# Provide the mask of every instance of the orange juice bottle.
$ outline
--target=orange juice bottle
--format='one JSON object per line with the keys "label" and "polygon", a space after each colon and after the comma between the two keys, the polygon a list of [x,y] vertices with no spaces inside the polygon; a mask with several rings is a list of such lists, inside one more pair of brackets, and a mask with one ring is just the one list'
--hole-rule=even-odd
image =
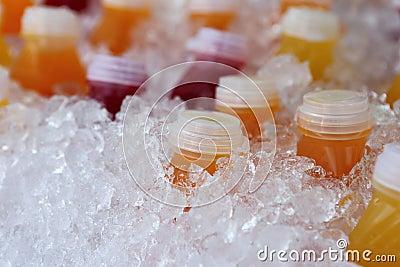
{"label": "orange juice bottle", "polygon": [[314,159],[318,165],[324,167],[327,172],[331,172],[333,177],[340,177],[344,174],[349,173],[356,163],[362,158],[367,138],[371,131],[373,123],[373,119],[369,108],[368,97],[364,94],[357,92],[346,90],[325,90],[323,91],[316,91],[308,93],[304,96],[303,105],[298,108],[296,116],[299,130],[302,135],[298,143],[297,152],[298,156],[305,156]]}
{"label": "orange juice bottle", "polygon": [[231,22],[236,18],[237,9],[236,0],[219,0],[215,1],[209,0],[190,0],[189,5],[189,13],[190,19],[194,24],[196,28],[207,27],[213,28],[221,30],[227,30]]}
{"label": "orange juice bottle", "polygon": [[307,6],[310,7],[317,8],[321,8],[327,10],[329,9],[331,4],[332,0],[281,0],[281,12],[284,13],[291,7]]}
{"label": "orange juice bottle", "polygon": [[400,100],[400,75],[397,75],[395,79],[387,93],[387,102],[393,106],[394,102],[396,102],[399,98]]}
{"label": "orange juice bottle", "polygon": [[255,77],[255,76],[248,78],[241,75],[233,75],[229,76],[225,76],[220,79],[219,86],[216,91],[216,110],[233,115],[240,118],[246,129],[248,135],[250,139],[260,137],[263,129],[262,124],[268,121],[273,121],[273,115],[279,110],[280,101],[279,92],[274,81],[264,79],[261,77]]}
{"label": "orange juice bottle", "polygon": [[301,61],[308,61],[312,75],[314,80],[321,80],[324,76],[325,70],[333,61],[333,49],[338,40],[340,32],[340,25],[338,17],[332,13],[318,9],[313,9],[304,7],[298,8],[290,8],[283,17],[282,24],[282,32],[281,36],[282,42],[277,54],[293,54]]}
{"label": "orange juice bottle", "polygon": [[21,23],[21,19],[23,15],[25,9],[30,6],[34,5],[34,0],[1,0],[2,12],[2,19],[1,28],[3,34],[18,34],[20,31]]}
{"label": "orange juice bottle", "polygon": [[20,54],[11,67],[11,78],[19,82],[22,87],[28,89],[32,89],[45,96],[50,96],[58,92],[67,91],[72,94],[86,93],[86,77],[85,70],[80,61],[77,49],[77,43],[79,32],[78,22],[74,13],[66,8],[38,7],[32,7],[27,9],[23,17],[21,33],[25,40],[25,43]]}
{"label": "orange juice bottle", "polygon": [[169,144],[174,153],[170,163],[174,168],[174,177],[172,183],[183,188],[200,186],[190,181],[189,176],[191,171],[190,166],[192,164],[198,165],[202,170],[207,172],[212,175],[215,173],[217,166],[217,160],[221,158],[230,158],[233,152],[242,146],[245,139],[242,132],[240,120],[233,116],[219,112],[207,111],[187,110],[179,113],[177,121],[170,125]]}
{"label": "orange juice bottle", "polygon": [[95,45],[106,45],[109,50],[115,55],[121,55],[130,48],[133,42],[132,37],[133,31],[138,25],[140,23],[146,20],[150,17],[152,8],[150,0],[103,0],[103,9],[104,11],[102,20],[94,31],[91,37],[91,42]]}
{"label": "orange juice bottle", "polygon": [[9,71],[6,69],[2,67],[0,67],[0,108],[7,105],[8,104],[9,88]]}
{"label": "orange juice bottle", "polygon": [[[400,258],[400,239],[399,237],[400,229],[400,143],[385,145],[384,152],[378,157],[375,168],[373,182],[375,189],[373,197],[364,213],[355,228],[349,235],[350,243],[348,250],[358,250],[362,256],[364,250],[370,250],[372,253],[365,259],[360,255],[360,261],[356,263],[366,266],[398,266],[398,262]],[[376,257],[378,255],[387,257],[389,255],[395,255],[397,262],[382,262],[379,264]]]}
{"label": "orange juice bottle", "polygon": [[6,42],[3,37],[3,36],[0,35],[0,65],[3,66],[8,67],[11,63],[12,60],[9,48]]}

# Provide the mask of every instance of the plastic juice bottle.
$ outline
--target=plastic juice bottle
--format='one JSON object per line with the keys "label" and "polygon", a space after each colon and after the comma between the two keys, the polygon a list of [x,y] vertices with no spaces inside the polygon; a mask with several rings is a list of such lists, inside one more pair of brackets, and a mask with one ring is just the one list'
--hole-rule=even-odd
{"label": "plastic juice bottle", "polygon": [[298,143],[297,152],[298,156],[305,156],[314,159],[318,165],[324,167],[326,171],[331,172],[333,177],[340,177],[344,174],[349,173],[356,163],[362,158],[367,138],[371,131],[373,123],[373,119],[369,109],[368,98],[365,94],[347,90],[325,90],[311,92],[306,94],[303,99],[303,105],[298,108],[296,116],[299,130],[302,135]]}
{"label": "plastic juice bottle", "polygon": [[[364,213],[355,228],[349,235],[350,243],[348,250],[358,250],[360,253],[360,261],[356,263],[366,266],[398,266],[398,262],[400,255],[400,240],[399,236],[400,230],[400,158],[400,143],[395,144],[389,144],[385,146],[384,151],[378,158],[375,166],[374,177],[372,182],[375,188],[373,197]],[[395,255],[397,263],[392,261],[379,264],[375,259],[375,255]],[[368,256],[371,261],[362,258],[363,250],[370,250],[372,253]]]}
{"label": "plastic juice bottle", "polygon": [[240,75],[224,76],[220,79],[219,86],[216,91],[216,110],[233,115],[240,118],[245,127],[250,139],[261,136],[262,124],[268,121],[273,121],[273,115],[279,110],[280,101],[279,92],[274,82],[260,77],[250,77],[250,79]]}
{"label": "plastic juice bottle", "polygon": [[242,132],[240,120],[233,116],[219,112],[209,111],[186,110],[179,113],[177,121],[170,125],[169,144],[174,154],[171,160],[171,165],[175,168],[174,173],[173,184],[185,188],[199,186],[189,180],[190,168],[190,164],[196,164],[213,176],[217,167],[217,160],[221,158],[230,158],[233,152],[239,148],[245,140]]}
{"label": "plastic juice bottle", "polygon": [[219,0],[215,1],[209,0],[190,0],[189,5],[190,20],[193,22],[196,27],[194,28],[208,27],[217,29],[222,30],[227,30],[230,24],[236,17],[237,8],[236,1],[232,0]]}
{"label": "plastic juice bottle", "polygon": [[73,94],[81,94],[86,93],[86,77],[85,70],[80,61],[76,46],[77,46],[79,31],[77,19],[74,13],[70,10],[66,8],[38,7],[32,7],[27,9],[23,17],[22,26],[22,35],[25,39],[25,43],[21,53],[11,67],[11,78],[19,82],[21,86],[27,89],[32,89],[45,96],[51,96],[59,91],[66,92]]}
{"label": "plastic juice bottle", "polygon": [[2,21],[1,26],[3,34],[18,34],[20,31],[21,23],[21,19],[23,15],[25,9],[30,6],[34,5],[34,0],[1,0],[2,12]]}
{"label": "plastic juice bottle", "polygon": [[290,8],[284,16],[282,22],[281,46],[277,53],[280,54],[293,54],[301,61],[308,61],[312,75],[314,80],[321,80],[324,76],[325,69],[333,62],[333,49],[336,44],[340,34],[340,25],[338,17],[332,13],[318,9],[313,9],[305,7],[299,8]]}
{"label": "plastic juice bottle", "polygon": [[103,6],[104,12],[102,20],[93,33],[91,37],[91,40],[94,45],[98,45],[105,44],[112,53],[116,55],[121,55],[130,48],[133,42],[132,37],[132,33],[138,24],[146,20],[150,17],[152,8],[150,0],[103,0]]}
{"label": "plastic juice bottle", "polygon": [[396,102],[399,98],[400,100],[400,75],[397,75],[397,76],[392,85],[390,89],[388,90],[387,95],[387,102],[393,106],[394,102]]}
{"label": "plastic juice bottle", "polygon": [[0,108],[7,105],[9,103],[8,99],[9,95],[9,72],[7,69],[0,67]]}
{"label": "plastic juice bottle", "polygon": [[51,6],[55,6],[57,7],[62,6],[66,6],[71,9],[80,12],[85,10],[89,7],[91,0],[45,0],[44,3],[46,5]]}
{"label": "plastic juice bottle", "polygon": [[281,12],[284,13],[291,7],[296,7],[305,6],[315,8],[319,8],[327,10],[329,9],[331,4],[332,0],[281,0]]}
{"label": "plastic juice bottle", "polygon": [[0,65],[3,66],[8,67],[11,63],[12,60],[9,48],[6,42],[3,37],[3,36],[0,35]]}
{"label": "plastic juice bottle", "polygon": [[[172,93],[171,98],[178,97],[184,100],[200,97],[204,97],[215,98],[215,90],[220,77],[234,74],[244,66],[247,54],[247,48],[246,39],[241,35],[223,31],[216,30],[211,28],[202,28],[196,36],[188,41],[187,48],[190,54],[189,61],[203,61],[219,63],[222,64],[196,64],[188,70],[177,86]],[[206,82],[194,82],[196,81],[208,81]],[[224,64],[228,66],[220,65]]]}
{"label": "plastic juice bottle", "polygon": [[104,104],[105,108],[113,115],[120,111],[121,105],[126,96],[135,94],[138,89],[145,81],[147,77],[144,64],[137,61],[132,61],[124,58],[109,56],[97,56],[89,67],[87,77],[89,85],[89,93],[91,97]]}

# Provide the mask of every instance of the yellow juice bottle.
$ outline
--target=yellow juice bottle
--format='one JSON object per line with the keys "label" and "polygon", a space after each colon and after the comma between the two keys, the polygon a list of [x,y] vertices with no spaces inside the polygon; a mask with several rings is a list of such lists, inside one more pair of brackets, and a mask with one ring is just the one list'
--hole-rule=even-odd
{"label": "yellow juice bottle", "polygon": [[[374,173],[373,183],[375,190],[373,197],[361,218],[349,237],[350,244],[347,250],[358,250],[360,254],[360,261],[355,260],[357,264],[364,266],[398,266],[400,258],[400,164],[400,143],[385,145],[384,152],[378,157],[375,168]],[[371,254],[367,253],[367,258],[362,257],[365,250],[370,250]],[[396,256],[395,263],[392,256],[390,263],[388,260],[390,255]],[[386,262],[381,261],[385,259]]]}
{"label": "yellow juice bottle", "polygon": [[225,76],[220,79],[219,86],[216,91],[216,109],[219,111],[236,116],[241,120],[245,127],[249,138],[251,139],[260,137],[263,130],[263,124],[268,121],[273,121],[273,115],[278,111],[280,103],[279,91],[274,81],[264,79],[260,77],[253,76],[248,78],[241,75],[232,75],[230,76]]}
{"label": "yellow juice bottle", "polygon": [[103,6],[103,16],[99,24],[91,35],[91,42],[95,45],[104,45],[115,55],[120,55],[127,51],[132,45],[134,41],[132,37],[133,32],[140,23],[146,20],[150,17],[152,9],[151,0],[103,0],[102,4]]}
{"label": "yellow juice bottle", "polygon": [[27,9],[23,17],[21,33],[25,40],[25,43],[20,54],[11,67],[10,77],[21,84],[24,89],[31,89],[45,96],[50,96],[57,93],[82,94],[86,94],[86,78],[85,69],[81,63],[77,50],[77,44],[79,33],[78,21],[74,13],[68,9],[64,8],[40,7],[32,7]]}
{"label": "yellow juice bottle", "polygon": [[0,108],[7,105],[9,102],[9,71],[6,69],[2,67],[0,67]]}
{"label": "yellow juice bottle", "polygon": [[343,175],[349,173],[356,163],[362,158],[367,138],[371,131],[373,123],[373,119],[369,107],[367,95],[357,92],[346,90],[325,90],[310,92],[304,96],[303,104],[298,108],[296,116],[298,128],[302,135],[298,143],[297,152],[298,156],[305,156],[314,159],[318,165],[324,167],[326,171],[331,173],[333,177],[339,178]]}
{"label": "yellow juice bottle", "polygon": [[170,163],[174,168],[174,177],[171,182],[175,185],[179,186],[183,189],[191,187],[196,187],[201,186],[189,180],[191,163],[199,166],[202,171],[206,171],[212,175],[216,172],[218,158],[228,158],[244,143],[244,137],[242,132],[240,120],[233,116],[219,112],[209,111],[186,110],[181,112],[178,116],[178,120],[170,125],[169,143],[174,153]]}
{"label": "yellow juice bottle", "polygon": [[21,23],[21,19],[23,15],[25,9],[30,6],[34,5],[34,0],[1,0],[2,12],[2,18],[1,29],[3,34],[18,34],[20,31]]}
{"label": "yellow juice bottle", "polygon": [[387,93],[387,102],[391,105],[393,106],[394,102],[395,102],[400,99],[400,75],[397,75],[395,79]]}
{"label": "yellow juice bottle", "polygon": [[312,75],[314,80],[320,80],[324,78],[325,69],[333,63],[333,49],[338,40],[340,32],[340,25],[338,17],[332,13],[318,9],[313,9],[305,7],[290,8],[283,17],[282,22],[281,45],[277,53],[280,54],[293,54],[301,61],[308,61]]}
{"label": "yellow juice bottle", "polygon": [[195,24],[195,28],[208,27],[217,29],[222,30],[227,30],[232,21],[236,18],[237,14],[237,4],[235,0],[219,0],[215,1],[207,0],[189,0],[189,14],[190,20]]}
{"label": "yellow juice bottle", "polygon": [[281,0],[281,12],[284,13],[290,8],[292,7],[296,7],[305,6],[315,8],[319,8],[327,10],[329,9],[331,4],[332,0]]}

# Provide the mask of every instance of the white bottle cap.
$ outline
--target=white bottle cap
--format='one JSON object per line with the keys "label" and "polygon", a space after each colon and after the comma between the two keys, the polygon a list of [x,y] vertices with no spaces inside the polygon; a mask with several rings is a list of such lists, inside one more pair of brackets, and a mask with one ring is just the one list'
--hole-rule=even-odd
{"label": "white bottle cap", "polygon": [[118,84],[130,86],[140,86],[146,81],[147,77],[144,64],[138,61],[132,61],[128,59],[124,58],[111,56],[100,55],[95,57],[88,69],[87,78],[90,81],[96,81],[101,82]]}
{"label": "white bottle cap", "polygon": [[152,3],[151,4],[151,0],[103,0],[103,4],[104,6],[120,8],[127,8],[131,9],[142,8],[146,8],[151,7]]}
{"label": "white bottle cap", "polygon": [[223,31],[205,27],[206,28],[201,28],[195,37],[190,39],[187,43],[187,49],[192,52],[203,53],[209,55],[216,56],[238,61],[239,62],[245,62],[247,54],[247,42],[245,37],[239,34]]}
{"label": "white bottle cap", "polygon": [[79,27],[78,20],[74,12],[64,7],[49,7],[33,6],[35,7],[30,7],[25,10],[22,20],[22,28],[21,32],[24,34],[64,37],[64,36],[73,37],[78,37],[79,33]]}
{"label": "white bottle cap", "polygon": [[0,66],[0,102],[8,99],[9,93],[9,73],[8,69],[5,68]]}
{"label": "white bottle cap", "polygon": [[211,13],[212,12],[236,12],[237,8],[237,2],[234,0],[189,0],[189,9],[192,13],[197,12]]}
{"label": "white bottle cap", "polygon": [[233,75],[229,76],[220,77],[219,85],[216,90],[216,99],[231,107],[240,108],[253,108],[271,106],[279,107],[279,91],[274,81],[255,76],[247,78],[241,75]]}
{"label": "white bottle cap", "polygon": [[399,176],[400,172],[400,143],[393,143],[385,145],[383,153],[378,157],[375,167],[374,174],[374,181],[385,186],[386,187],[400,192],[400,180]]}
{"label": "white bottle cap", "polygon": [[303,98],[303,105],[298,108],[296,116],[298,125],[302,128],[316,133],[329,134],[345,134],[360,133],[371,129],[373,125],[373,118],[369,109],[368,96],[362,93],[348,90],[325,90],[321,91],[314,91],[306,94]]}
{"label": "white bottle cap", "polygon": [[314,9],[306,7],[299,7],[295,8],[293,7],[288,10],[285,14],[282,20],[282,32],[287,35],[311,41],[324,41],[335,40],[339,38],[340,32],[340,25],[339,18],[334,14],[328,11],[325,11],[321,9]]}
{"label": "white bottle cap", "polygon": [[204,155],[212,155],[210,156],[231,154],[233,151],[241,146],[245,140],[242,131],[240,120],[234,116],[219,112],[209,111],[186,110],[179,113],[177,121],[170,125],[169,143],[177,153],[181,153],[181,150],[197,153]]}

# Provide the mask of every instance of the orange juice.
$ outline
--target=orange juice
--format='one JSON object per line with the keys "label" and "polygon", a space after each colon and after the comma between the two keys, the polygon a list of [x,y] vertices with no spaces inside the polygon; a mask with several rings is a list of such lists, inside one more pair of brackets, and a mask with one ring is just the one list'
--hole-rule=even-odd
{"label": "orange juice", "polygon": [[23,17],[22,32],[25,42],[22,51],[11,67],[11,78],[19,82],[21,86],[27,89],[32,89],[45,96],[50,96],[58,92],[67,92],[73,94],[81,94],[86,93],[86,79],[85,70],[80,61],[76,46],[79,32],[77,19],[73,12],[65,8],[33,7],[27,9]]}
{"label": "orange juice", "polygon": [[236,5],[235,1],[231,0],[220,0],[216,1],[204,0],[191,0],[189,3],[190,20],[193,22],[196,28],[204,27],[208,27],[217,29],[222,30],[227,30],[230,24],[236,17]]}
{"label": "orange juice", "polygon": [[263,130],[263,124],[268,121],[273,121],[273,115],[278,111],[280,102],[279,93],[274,81],[267,80],[260,77],[247,77],[239,75],[234,75],[230,76],[225,76],[220,79],[219,86],[216,93],[216,109],[219,111],[236,116],[241,120],[245,127],[248,135],[250,139],[260,137]]}
{"label": "orange juice", "polygon": [[284,13],[291,7],[295,7],[306,6],[314,8],[320,8],[328,10],[330,7],[332,1],[330,0],[281,0],[281,12]]}
{"label": "orange juice", "polygon": [[3,66],[8,67],[11,63],[12,60],[8,45],[7,44],[1,35],[0,37],[0,65]]}
{"label": "orange juice", "polygon": [[303,7],[301,8],[290,8],[283,18],[282,25],[282,33],[281,37],[282,41],[278,54],[293,54],[301,61],[308,61],[312,75],[314,80],[321,80],[324,76],[325,70],[333,61],[333,49],[336,44],[339,37],[340,29],[339,19],[332,13],[318,9],[314,9]]}
{"label": "orange juice", "polygon": [[102,20],[94,31],[91,37],[91,42],[95,45],[104,45],[115,55],[120,55],[127,51],[132,46],[133,42],[132,36],[133,32],[138,25],[149,18],[151,14],[151,6],[149,0],[103,0],[103,8],[104,12]]}
{"label": "orange juice", "polygon": [[[370,250],[372,254],[369,262],[361,257],[362,261],[356,262],[365,266],[398,266],[398,262],[400,258],[400,240],[399,236],[400,230],[400,168],[399,164],[400,160],[400,144],[389,144],[385,146],[384,151],[378,158],[375,168],[373,182],[375,189],[373,197],[364,213],[355,228],[350,234],[350,246],[346,249],[351,250],[359,250],[361,255],[364,250]],[[373,261],[378,254],[383,255],[395,255],[397,262],[393,262],[389,263],[387,262],[379,264]]]}
{"label": "orange juice", "polygon": [[21,23],[21,19],[23,15],[25,9],[30,6],[34,5],[34,0],[1,0],[2,10],[2,21],[1,26],[3,34],[18,34],[20,31]]}
{"label": "orange juice", "polygon": [[180,112],[177,122],[170,125],[169,143],[174,153],[170,163],[174,168],[174,178],[171,182],[175,185],[185,188],[199,186],[190,180],[188,175],[192,172],[190,166],[194,164],[200,167],[201,171],[206,171],[212,175],[216,172],[218,158],[229,158],[236,149],[242,145],[244,138],[242,133],[240,120],[233,116],[219,112],[203,111],[188,110]]}
{"label": "orange juice", "polygon": [[303,105],[299,107],[296,115],[299,130],[302,135],[298,143],[297,152],[298,155],[313,158],[317,164],[323,167],[335,177],[339,178],[343,175],[349,173],[356,163],[362,158],[367,137],[371,131],[373,123],[372,116],[369,109],[368,98],[365,94],[346,90],[326,90],[311,92],[304,96]]}
{"label": "orange juice", "polygon": [[395,79],[387,93],[387,102],[393,106],[394,102],[396,102],[399,98],[400,100],[400,75],[397,75],[396,79]]}

